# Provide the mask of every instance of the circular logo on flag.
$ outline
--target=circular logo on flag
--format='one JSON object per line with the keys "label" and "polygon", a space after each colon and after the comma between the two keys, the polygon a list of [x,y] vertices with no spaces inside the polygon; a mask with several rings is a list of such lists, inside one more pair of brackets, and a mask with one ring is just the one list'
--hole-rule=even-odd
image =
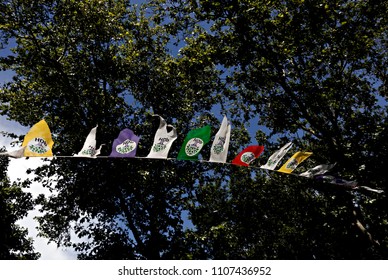
{"label": "circular logo on flag", "polygon": [[160,137],[158,141],[160,141],[154,145],[153,148],[153,152],[160,152],[166,149],[167,145],[167,144],[170,140],[170,139],[165,137],[165,138]]}
{"label": "circular logo on flag", "polygon": [[218,155],[222,153],[224,150],[224,146],[226,139],[226,137],[218,137],[218,142],[213,146],[213,150],[214,154]]}
{"label": "circular logo on flag", "polygon": [[241,160],[243,163],[250,164],[255,158],[255,157],[254,153],[250,152],[246,152],[241,156]]}
{"label": "circular logo on flag", "polygon": [[274,165],[276,161],[274,160],[269,159],[267,163],[268,166],[270,166]]}
{"label": "circular logo on flag", "polygon": [[214,144],[213,150],[214,154],[218,155],[222,153],[224,150],[223,145],[216,144],[215,146]]}
{"label": "circular logo on flag", "polygon": [[204,144],[203,140],[199,138],[193,138],[188,141],[185,148],[185,151],[188,156],[194,156],[199,153],[202,148]]}
{"label": "circular logo on flag", "polygon": [[87,156],[94,156],[96,154],[96,150],[94,146],[89,146],[88,148],[81,151],[81,154]]}
{"label": "circular logo on flag", "polygon": [[291,160],[290,161],[286,166],[287,169],[294,169],[298,166],[298,162],[295,158]]}
{"label": "circular logo on flag", "polygon": [[116,151],[120,154],[127,154],[135,150],[136,146],[136,142],[133,141],[129,139],[127,139],[122,143],[116,146]]}
{"label": "circular logo on flag", "polygon": [[166,145],[158,143],[154,145],[153,148],[153,152],[160,152],[164,150],[165,148],[166,150]]}
{"label": "circular logo on flag", "polygon": [[34,138],[34,139],[28,142],[27,146],[30,151],[34,153],[40,154],[44,154],[48,152],[50,148],[48,146],[47,142],[42,138]]}

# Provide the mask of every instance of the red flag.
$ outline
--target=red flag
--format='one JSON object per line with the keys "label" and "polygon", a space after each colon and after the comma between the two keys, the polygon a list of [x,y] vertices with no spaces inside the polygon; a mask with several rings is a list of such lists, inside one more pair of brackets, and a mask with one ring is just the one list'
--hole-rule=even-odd
{"label": "red flag", "polygon": [[255,159],[260,156],[260,155],[264,150],[264,146],[252,145],[253,146],[249,146],[239,153],[236,158],[232,161],[232,165],[233,164],[244,166],[249,166],[250,163]]}

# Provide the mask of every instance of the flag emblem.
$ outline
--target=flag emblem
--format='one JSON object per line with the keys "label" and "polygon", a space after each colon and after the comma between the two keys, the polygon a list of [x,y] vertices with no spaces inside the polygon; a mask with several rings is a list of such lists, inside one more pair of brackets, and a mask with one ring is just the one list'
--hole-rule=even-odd
{"label": "flag emblem", "polygon": [[247,164],[249,165],[255,158],[255,154],[251,152],[247,152],[245,153],[241,156],[241,160],[242,162]]}
{"label": "flag emblem", "polygon": [[214,154],[218,155],[222,153],[224,150],[224,145],[226,141],[226,137],[220,137],[219,136],[218,141],[213,147],[213,150]]}
{"label": "flag emblem", "polygon": [[169,138],[159,138],[158,143],[154,144],[153,148],[153,152],[160,152],[166,149],[167,145],[166,144],[170,141]]}
{"label": "flag emblem", "polygon": [[90,145],[91,146],[88,146],[85,150],[84,148],[81,152],[81,155],[90,156],[94,156],[96,155],[96,151],[95,147]]}
{"label": "flag emblem", "polygon": [[290,169],[294,169],[298,166],[299,162],[294,158],[286,165],[286,168]]}
{"label": "flag emblem", "polygon": [[124,142],[116,146],[116,151],[120,154],[127,154],[135,150],[137,145],[135,144],[137,143],[129,139],[126,139]]}
{"label": "flag emblem", "polygon": [[198,138],[191,138],[187,143],[185,149],[186,154],[189,156],[194,156],[199,153],[203,146],[204,146],[204,142],[202,139]]}
{"label": "flag emblem", "polygon": [[43,138],[37,137],[28,142],[27,146],[30,151],[34,153],[36,153],[42,155],[46,153],[50,150],[50,148],[47,143]]}

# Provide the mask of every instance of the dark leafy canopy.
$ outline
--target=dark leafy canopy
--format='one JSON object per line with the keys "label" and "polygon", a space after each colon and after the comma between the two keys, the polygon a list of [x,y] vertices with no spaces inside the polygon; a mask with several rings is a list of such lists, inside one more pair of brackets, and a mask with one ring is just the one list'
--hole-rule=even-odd
{"label": "dark leafy canopy", "polygon": [[[0,259],[3,260],[30,259],[37,259],[40,257],[39,253],[34,252],[33,242],[32,238],[28,238],[28,230],[15,223],[19,220],[27,216],[29,210],[33,210],[33,202],[31,194],[23,191],[30,186],[28,181],[21,183],[15,183],[11,184],[7,176],[7,171],[9,160],[2,156],[0,159],[0,229]],[[0,149],[1,153],[5,149]]]}
{"label": "dark leafy canopy", "polygon": [[[386,97],[387,67],[386,42],[387,30],[386,1],[312,1],[296,0],[294,1],[189,1],[189,5],[172,9],[171,17],[175,18],[182,8],[183,20],[187,20],[188,11],[193,25],[208,24],[208,29],[199,29],[198,33],[186,49],[187,54],[193,55],[201,48],[209,51],[210,59],[232,72],[226,78],[228,83],[237,89],[231,92],[231,99],[244,100],[243,106],[250,105],[249,109],[260,117],[260,123],[270,128],[273,134],[289,132],[302,134],[301,140],[306,140],[323,159],[337,161],[341,169],[350,169],[360,177],[371,170],[375,171],[376,166],[364,161],[377,153],[372,141],[377,139],[384,129],[385,111],[378,102]],[[365,170],[359,174],[358,170],[361,164],[365,164]],[[349,164],[356,161],[359,165]]]}
{"label": "dark leafy canopy", "polygon": [[[12,0],[1,3],[0,34],[3,41],[15,41],[14,55],[1,59],[1,68],[15,71],[14,81],[3,86],[0,98],[2,114],[29,126],[44,116],[55,135],[55,154],[69,155],[79,150],[89,130],[98,123],[98,142],[107,144],[102,152],[109,153],[110,144],[122,128],[129,127],[142,136],[138,154],[147,155],[158,122],[148,114],[152,109],[176,126],[181,137],[176,141],[171,156],[175,156],[187,130],[209,123],[218,128],[219,123],[211,111],[219,107],[233,122],[231,156],[249,142],[245,123],[259,115],[259,123],[268,127],[272,133],[267,137],[260,132],[256,139],[271,151],[281,143],[293,139],[298,148],[313,150],[315,163],[336,162],[340,175],[376,188],[384,188],[387,178],[384,173],[387,159],[386,85],[387,81],[387,7],[384,1],[221,1],[150,1],[143,5],[134,5],[124,1],[22,1]],[[39,220],[41,234],[61,245],[74,247],[84,259],[232,258],[326,259],[387,258],[387,202],[385,196],[355,194],[320,183],[284,176],[269,177],[262,173],[240,168],[190,162],[146,160],[120,160],[54,159],[48,167],[37,170],[38,181],[54,191],[52,196],[37,199],[45,213]],[[194,226],[188,229],[183,226],[183,216],[187,210]],[[74,244],[69,236],[72,229],[83,241]]]}
{"label": "dark leafy canopy", "polygon": [[[131,5],[126,1],[39,1],[29,2],[9,1],[3,4],[3,38],[16,39],[15,54],[2,60],[2,66],[14,70],[16,74],[15,80],[3,87],[1,97],[3,113],[26,125],[37,122],[43,116],[49,124],[55,137],[55,154],[69,155],[80,149],[87,134],[92,127],[98,124],[98,141],[109,145],[122,128],[128,127],[143,138],[138,151],[138,155],[146,155],[158,121],[146,114],[150,109],[166,118],[169,123],[176,119],[174,124],[181,135],[197,125],[217,121],[211,114],[199,117],[191,126],[187,126],[194,116],[210,110],[212,106],[218,99],[217,71],[211,64],[205,65],[182,59],[182,63],[173,57],[167,47],[167,36],[162,27],[154,25],[146,15],[144,9]],[[90,238],[91,242],[80,243],[74,247],[81,252],[80,258],[159,258],[181,254],[179,249],[183,234],[181,213],[184,206],[184,197],[193,190],[195,175],[201,173],[203,167],[184,164],[172,164],[162,161],[139,161],[135,164],[128,161],[53,160],[48,168],[43,168],[37,172],[43,185],[56,190],[59,194],[48,198],[40,197],[38,202],[42,204],[46,215],[39,219],[42,235],[62,245],[70,246],[70,228],[73,227],[77,235]],[[105,146],[103,152],[108,154],[110,147]],[[88,223],[83,229],[82,222]]]}

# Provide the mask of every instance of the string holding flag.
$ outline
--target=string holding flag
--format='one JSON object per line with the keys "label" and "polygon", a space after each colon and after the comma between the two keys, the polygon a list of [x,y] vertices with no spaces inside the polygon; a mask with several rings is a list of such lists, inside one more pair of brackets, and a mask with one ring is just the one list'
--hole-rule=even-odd
{"label": "string holding flag", "polygon": [[[322,164],[308,170],[300,174],[296,174],[292,173],[302,162],[312,155],[312,152],[297,152],[290,158],[286,162],[280,169],[275,170],[276,166],[291,148],[293,144],[289,142],[271,155],[266,164],[259,167],[251,167],[250,164],[263,153],[265,147],[257,145],[252,145],[247,147],[236,156],[231,163],[226,162],[230,139],[231,127],[225,115],[219,130],[215,136],[212,146],[209,161],[201,160],[201,162],[214,162],[223,164],[231,164],[258,169],[271,170],[303,177],[311,178],[332,184],[345,187],[354,190],[365,190],[378,193],[385,192],[382,190],[375,189],[365,186],[361,186],[355,181],[348,181],[333,175],[326,175],[336,164]],[[159,127],[155,134],[153,145],[147,157],[136,157],[137,148],[140,137],[136,136],[131,129],[125,129],[121,131],[118,137],[113,141],[111,154],[108,156],[99,156],[98,158],[106,158],[123,157],[147,159],[159,158],[168,160],[172,159],[167,157],[172,144],[177,138],[177,134],[176,130],[172,125],[168,125],[166,121],[159,115],[152,115],[160,118],[160,122]],[[25,136],[21,148],[11,151],[0,153],[0,156],[7,156],[15,158],[28,157],[53,157],[52,147],[54,143],[51,136],[51,132],[44,119],[32,126]],[[211,127],[208,125],[201,128],[191,130],[185,138],[176,160],[197,160],[200,152],[204,146],[210,141],[211,135]],[[103,144],[96,150],[96,141],[97,125],[89,133],[80,152],[72,156],[54,156],[58,158],[71,157],[79,157],[96,158],[100,154]]]}

